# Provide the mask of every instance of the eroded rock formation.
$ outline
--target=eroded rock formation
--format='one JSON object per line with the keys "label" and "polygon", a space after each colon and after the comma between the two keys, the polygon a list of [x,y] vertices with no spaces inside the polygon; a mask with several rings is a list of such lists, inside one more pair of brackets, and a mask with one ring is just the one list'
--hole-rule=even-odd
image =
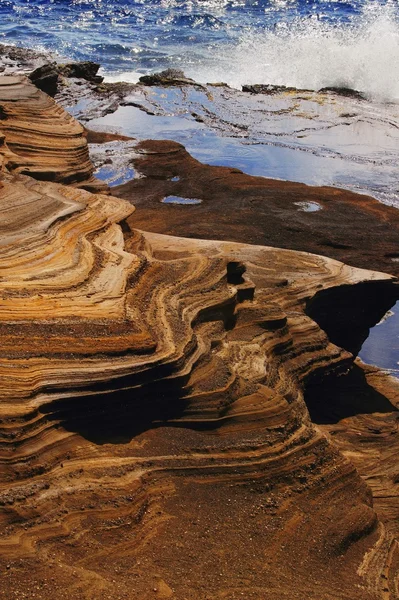
{"label": "eroded rock formation", "polygon": [[47,95],[40,91],[23,76],[8,77],[4,76],[0,78],[0,134],[5,135],[8,148],[12,156],[7,156],[8,167],[12,172],[25,173],[39,180],[54,181],[74,185],[95,191],[106,191],[107,186],[93,177],[93,167],[89,158],[88,149],[83,127]]}
{"label": "eroded rock formation", "polygon": [[315,321],[322,313],[324,329],[330,327],[324,293],[338,289],[354,294],[368,285],[351,343],[390,306],[395,290],[391,275],[357,269],[328,258],[301,252],[227,242],[190,240],[134,230],[134,207],[124,200],[55,183],[38,181],[18,172],[9,160],[14,131],[10,128],[0,149],[5,161],[0,198],[1,221],[0,242],[0,390],[0,568],[2,575],[1,597],[150,599],[154,597],[184,599],[248,598],[265,599],[394,599],[397,582],[397,559],[392,536],[379,521],[373,509],[371,492],[352,465],[310,420],[304,399],[304,387],[334,373],[345,373],[354,360],[350,351],[333,343]]}

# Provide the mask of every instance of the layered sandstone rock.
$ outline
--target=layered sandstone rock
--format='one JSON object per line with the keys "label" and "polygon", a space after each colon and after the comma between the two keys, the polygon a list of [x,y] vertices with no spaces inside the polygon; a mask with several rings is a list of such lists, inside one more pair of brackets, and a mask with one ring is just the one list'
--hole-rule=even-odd
{"label": "layered sandstone rock", "polygon": [[[0,191],[0,354],[0,567],[2,575],[0,598],[14,597],[120,599],[174,598],[181,600],[228,598],[312,599],[394,598],[398,565],[392,554],[392,539],[376,517],[370,491],[353,466],[311,422],[304,399],[304,388],[332,374],[344,374],[354,361],[350,351],[393,302],[396,285],[390,275],[351,268],[335,260],[301,252],[226,242],[191,240],[135,231],[133,206],[124,200],[50,182],[40,182],[14,170],[7,153],[16,147],[2,145],[5,164]],[[363,306],[356,316],[351,313],[348,297]],[[336,319],[337,296],[342,304],[341,319]],[[348,336],[348,323],[356,318],[353,334]],[[327,337],[330,328],[336,332],[335,344]]]}
{"label": "layered sandstone rock", "polygon": [[93,167],[89,159],[87,143],[82,126],[48,96],[39,90],[24,76],[0,77],[0,135],[4,135],[9,150],[12,154],[8,160],[8,168],[15,172],[28,174],[37,179],[72,184],[91,190],[105,191],[107,187],[93,177]]}
{"label": "layered sandstone rock", "polygon": [[[364,597],[374,597],[355,569],[364,553],[380,535],[368,492],[349,462],[343,459],[310,424],[303,398],[303,383],[312,375],[348,368],[351,356],[330,343],[325,333],[305,313],[306,304],[322,289],[345,285],[357,287],[366,278],[381,296],[391,287],[388,276],[358,271],[328,259],[289,251],[214,242],[198,242],[134,232],[125,223],[133,207],[117,199],[5,174],[1,196],[3,223],[1,257],[2,403],[1,483],[2,525],[1,551],[8,563],[6,590],[19,590],[21,578],[40,586],[43,596],[63,597],[62,582],[76,582],[76,597],[106,598],[118,583],[112,597],[147,598],[154,594],[153,589],[169,590],[177,597],[217,597],[225,590],[233,598],[244,592],[260,599],[266,588],[270,597],[299,597],[313,589],[322,598],[328,581],[340,586],[334,597],[350,598],[352,584],[365,586]],[[344,558],[348,563],[339,578],[322,573],[325,560],[336,567]],[[285,579],[294,568],[298,594]],[[314,580],[307,581],[309,564],[314,568]],[[233,561],[240,561],[240,570],[234,574]],[[216,560],[217,570],[206,566]]]}

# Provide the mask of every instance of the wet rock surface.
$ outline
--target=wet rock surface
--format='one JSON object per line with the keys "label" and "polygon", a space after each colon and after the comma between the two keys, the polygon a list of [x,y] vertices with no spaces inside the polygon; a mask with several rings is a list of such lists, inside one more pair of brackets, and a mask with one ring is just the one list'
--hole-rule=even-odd
{"label": "wet rock surface", "polygon": [[[399,264],[390,257],[397,251],[399,236],[399,213],[397,209],[385,206],[372,198],[333,188],[307,186],[303,184],[252,177],[236,169],[204,165],[190,156],[182,146],[173,142],[147,141],[137,145],[138,155],[131,159],[135,169],[146,177],[136,179],[113,189],[113,193],[134,203],[137,209],[132,219],[137,227],[168,234],[211,239],[217,235],[220,239],[294,249],[323,254],[355,266],[368,267],[398,275]],[[161,205],[161,199],[171,194],[202,199],[201,205],[188,207]],[[307,212],[302,210],[297,202],[316,202],[323,210]]]}
{"label": "wet rock surface", "polygon": [[70,103],[68,108],[77,119],[92,119],[90,127],[102,130],[112,129],[142,139],[170,139],[182,143],[190,153],[202,162],[239,168],[248,174],[301,182],[313,185],[330,185],[370,195],[387,204],[399,206],[397,170],[399,139],[399,115],[397,105],[372,103],[332,92],[280,91],[273,94],[249,94],[220,85],[156,87],[127,84],[105,84],[104,93],[86,110],[85,103]]}
{"label": "wet rock surface", "polygon": [[17,47],[5,44],[0,44],[0,72],[4,74],[10,74],[21,73],[28,74],[40,66],[49,62],[51,56],[47,53],[42,53],[34,50]]}
{"label": "wet rock surface", "polygon": [[[198,160],[215,165],[234,166],[249,174],[301,182],[313,185],[330,185],[368,194],[389,205],[399,205],[396,165],[398,160],[397,149],[399,145],[399,115],[396,105],[364,101],[357,91],[344,88],[328,88],[317,92],[271,85],[262,85],[274,94],[252,94],[233,89],[221,83],[204,85],[187,80],[178,69],[168,69],[164,78],[157,74],[150,77],[161,77],[159,85],[97,82],[98,75],[85,79],[60,75],[56,100],[71,114],[90,128],[142,139],[172,139],[183,144]],[[26,74],[34,69],[30,52],[9,47],[0,58],[0,64],[4,63],[8,51],[12,57],[16,53],[21,59],[19,63],[14,61],[14,72],[20,71],[24,62]],[[36,67],[55,60],[36,53],[34,61]],[[67,63],[57,63],[57,69],[62,70]],[[5,72],[11,72],[9,64]],[[168,87],[167,81],[175,83]]]}

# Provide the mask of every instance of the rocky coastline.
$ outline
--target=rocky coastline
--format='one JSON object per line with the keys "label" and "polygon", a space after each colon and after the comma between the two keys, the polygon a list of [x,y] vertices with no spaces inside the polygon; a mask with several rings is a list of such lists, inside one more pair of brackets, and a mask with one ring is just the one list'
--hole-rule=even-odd
{"label": "rocky coastline", "polygon": [[[104,84],[93,67],[71,65],[42,69],[49,58],[1,46],[3,73],[0,77],[0,330],[1,373],[0,430],[0,598],[151,599],[204,600],[249,598],[279,600],[395,600],[399,576],[398,437],[399,380],[355,358],[368,332],[398,299],[399,211],[368,196],[329,187],[317,187],[247,175],[239,169],[203,164],[176,141],[133,139],[129,132],[104,130],[90,122],[133,103],[143,84]],[[96,176],[103,165],[134,172],[134,177],[112,188]],[[191,206],[161,202],[168,197],[200,200]],[[178,89],[198,85],[179,76],[171,81]],[[87,114],[80,124],[64,107],[74,107]],[[46,76],[56,99],[42,92]],[[172,84],[158,78],[154,85]]]}

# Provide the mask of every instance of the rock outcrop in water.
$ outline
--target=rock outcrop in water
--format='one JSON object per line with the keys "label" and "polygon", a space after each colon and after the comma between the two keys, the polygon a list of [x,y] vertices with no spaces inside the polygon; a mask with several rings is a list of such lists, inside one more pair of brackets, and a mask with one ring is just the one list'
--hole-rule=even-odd
{"label": "rock outcrop in water", "polygon": [[[30,103],[22,92],[13,100],[12,127],[2,127],[1,153],[5,166],[1,178],[0,268],[1,272],[0,341],[0,568],[2,575],[1,597],[128,599],[170,598],[183,599],[249,598],[338,600],[394,598],[398,569],[398,545],[373,511],[371,493],[352,465],[311,421],[305,404],[304,387],[345,372],[352,365],[353,355],[328,339],[329,323],[336,325],[335,290],[340,292],[343,311],[351,309],[345,297],[356,297],[362,308],[354,317],[352,346],[365,326],[379,319],[391,302],[396,285],[390,275],[348,267],[332,259],[301,252],[227,242],[183,239],[135,230],[133,206],[121,199],[27,176],[20,157],[27,158],[27,138],[19,138]],[[54,181],[74,180],[73,163],[79,179],[82,173],[72,144],[59,158],[59,138],[70,140],[71,127],[81,144],[80,127],[60,113],[58,136],[34,137],[35,161],[30,157],[30,172],[42,179],[49,171]],[[48,103],[41,115],[54,123],[54,105],[35,90],[31,102]],[[21,80],[1,83],[3,89],[32,89]],[[10,113],[11,97],[4,109]],[[317,323],[323,317],[324,331]]]}
{"label": "rock outcrop in water", "polygon": [[[311,92],[312,90],[293,87],[289,87],[281,85],[263,84],[242,85],[242,91],[254,94],[261,94],[270,95],[284,93],[302,93]],[[345,87],[324,87],[317,91],[322,94],[330,92],[338,96],[342,96],[359,100],[365,100],[365,95],[360,91]]]}
{"label": "rock outcrop in water", "polygon": [[89,82],[96,84],[102,83],[104,78],[97,75],[100,65],[91,61],[82,61],[80,62],[61,64],[55,62],[45,63],[30,73],[29,78],[34,84],[38,88],[53,97],[58,93],[60,85],[63,83],[63,78],[72,78],[83,79]]}
{"label": "rock outcrop in water", "polygon": [[171,86],[178,85],[176,86],[187,85],[200,85],[192,79],[187,77],[182,70],[170,68],[160,72],[148,75],[141,76],[139,79],[140,83],[150,86]]}
{"label": "rock outcrop in water", "polygon": [[58,91],[59,74],[58,69],[56,63],[46,63],[39,67],[32,72],[29,76],[30,81],[38,88],[46,93],[52,97],[54,97]]}

